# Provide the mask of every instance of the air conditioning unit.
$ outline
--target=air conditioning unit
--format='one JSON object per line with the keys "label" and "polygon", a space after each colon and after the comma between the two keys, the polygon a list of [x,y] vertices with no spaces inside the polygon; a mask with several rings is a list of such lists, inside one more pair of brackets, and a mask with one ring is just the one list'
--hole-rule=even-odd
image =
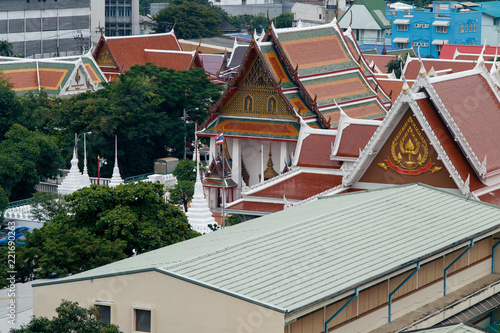
{"label": "air conditioning unit", "polygon": [[421,28],[422,26],[422,24],[419,24],[417,23],[413,26],[416,28]]}
{"label": "air conditioning unit", "polygon": [[429,28],[429,24],[422,24],[422,28]]}

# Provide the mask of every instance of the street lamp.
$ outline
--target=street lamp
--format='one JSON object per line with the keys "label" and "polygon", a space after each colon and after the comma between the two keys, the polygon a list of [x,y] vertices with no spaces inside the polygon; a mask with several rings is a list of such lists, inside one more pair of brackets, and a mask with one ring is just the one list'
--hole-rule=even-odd
{"label": "street lamp", "polygon": [[107,165],[107,162],[105,158],[100,158],[98,155],[98,176],[97,185],[100,185],[100,169],[103,165]]}
{"label": "street lamp", "polygon": [[187,144],[186,139],[186,133],[187,127],[186,129],[187,119],[187,112],[193,111],[197,111],[200,109],[198,108],[195,108],[191,109],[188,110],[184,109],[183,110],[184,130],[184,149],[183,158],[186,159],[186,148]]}

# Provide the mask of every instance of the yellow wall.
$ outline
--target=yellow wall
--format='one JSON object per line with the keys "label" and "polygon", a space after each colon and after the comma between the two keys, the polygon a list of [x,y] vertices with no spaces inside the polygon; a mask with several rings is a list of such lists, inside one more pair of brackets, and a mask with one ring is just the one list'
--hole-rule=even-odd
{"label": "yellow wall", "polygon": [[34,287],[34,315],[51,317],[55,315],[55,309],[60,303],[62,299],[77,301],[81,306],[88,307],[99,301],[112,303],[111,323],[117,324],[123,332],[133,332],[133,313],[134,306],[143,307],[152,307],[152,332],[156,333],[163,332],[189,333],[197,332],[212,333],[220,332],[257,333],[282,332],[284,319],[283,314],[222,293],[211,290],[158,272],[145,272],[135,274],[36,287]]}

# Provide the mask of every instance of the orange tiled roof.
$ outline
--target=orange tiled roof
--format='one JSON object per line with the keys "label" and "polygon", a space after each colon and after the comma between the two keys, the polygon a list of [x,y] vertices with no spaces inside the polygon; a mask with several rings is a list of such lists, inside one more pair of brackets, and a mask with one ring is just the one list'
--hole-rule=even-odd
{"label": "orange tiled roof", "polygon": [[[346,107],[342,107],[344,112],[351,118],[356,119],[376,119],[381,118],[385,116],[385,111],[382,106],[374,100],[367,103],[360,104],[356,104],[351,106]],[[322,113],[326,119],[330,119],[330,123],[332,127],[337,127],[340,120],[340,111],[338,108],[334,108],[334,109],[322,111]]]}
{"label": "orange tiled roof", "polygon": [[[448,74],[455,73],[472,69],[476,66],[477,63],[472,61],[439,60],[429,59],[424,58],[422,60],[425,68],[428,73],[432,68],[436,71],[447,71],[442,74]],[[405,78],[411,80],[415,80],[418,76],[420,72],[420,64],[418,59],[412,59],[408,63],[405,70]],[[489,71],[491,67],[491,63],[485,63],[485,64]]]}
{"label": "orange tiled roof", "polygon": [[208,126],[204,132],[208,134],[219,134],[224,128],[225,136],[238,136],[249,137],[257,136],[275,138],[282,138],[288,140],[297,140],[299,133],[299,128],[298,124],[290,122],[276,122],[271,120],[253,121],[249,119],[223,118],[219,118],[219,121]]}
{"label": "orange tiled roof", "polygon": [[163,52],[155,50],[148,50],[144,52],[144,61],[146,62],[139,64],[142,65],[148,63],[152,63],[158,66],[164,67],[181,71],[182,70],[189,70],[194,60],[195,54],[190,52]]}
{"label": "orange tiled roof", "polygon": [[498,154],[498,142],[500,142],[500,132],[497,125],[500,124],[500,103],[485,78],[480,74],[476,74],[462,77],[458,79],[441,81],[433,83],[433,87],[437,92],[450,114],[474,152],[481,162],[487,155],[487,172],[500,169],[500,154]]}
{"label": "orange tiled roof", "polygon": [[[36,68],[26,68],[28,69],[5,70],[3,73],[5,78],[9,78],[9,82],[13,84],[13,91],[38,90],[38,81]],[[40,77],[40,86],[48,90],[58,90],[60,87],[68,72],[68,69],[42,68],[39,69]]]}
{"label": "orange tiled roof", "polygon": [[257,197],[283,198],[283,194],[285,194],[287,199],[294,200],[303,200],[327,190],[342,184],[342,176],[324,174],[304,173],[300,173],[290,178],[282,181],[268,188],[262,190],[251,195]]}
{"label": "orange tiled roof", "polygon": [[298,162],[297,165],[300,166],[307,167],[330,168],[339,169],[340,165],[337,162],[330,160],[330,153],[332,144],[335,142],[335,136],[324,135],[314,134],[309,134],[302,142],[302,144]]}
{"label": "orange tiled roof", "polygon": [[370,65],[373,61],[378,68],[379,68],[382,73],[387,73],[388,70],[387,65],[391,60],[396,60],[398,56],[392,55],[379,55],[365,54],[364,56],[368,63]]}

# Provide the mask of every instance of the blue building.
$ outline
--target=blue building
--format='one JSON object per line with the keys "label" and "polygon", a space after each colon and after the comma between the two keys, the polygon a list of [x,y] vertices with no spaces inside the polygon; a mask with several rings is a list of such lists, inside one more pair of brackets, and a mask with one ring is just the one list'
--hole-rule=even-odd
{"label": "blue building", "polygon": [[392,41],[392,45],[401,48],[408,48],[412,46],[417,50],[419,46],[421,56],[431,56],[438,59],[443,44],[481,45],[481,13],[472,11],[455,1],[435,1],[429,9],[415,8],[404,10],[387,10],[386,15],[387,19],[392,21],[392,31],[390,36]]}

